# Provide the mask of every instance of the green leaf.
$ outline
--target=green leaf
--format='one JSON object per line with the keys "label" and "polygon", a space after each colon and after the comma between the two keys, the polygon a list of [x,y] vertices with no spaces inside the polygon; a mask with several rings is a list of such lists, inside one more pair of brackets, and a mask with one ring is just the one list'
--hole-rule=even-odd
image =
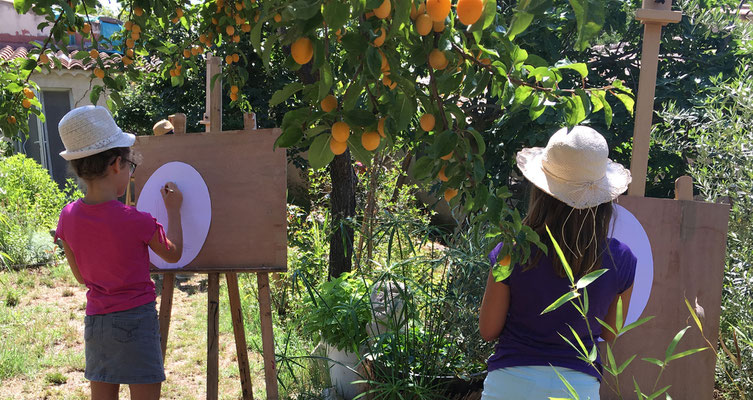
{"label": "green leaf", "polygon": [[659,366],[661,369],[664,365],[664,362],[655,358],[642,358],[642,360],[653,364]]}
{"label": "green leaf", "polygon": [[657,398],[668,390],[671,386],[672,385],[669,385],[655,392],[647,397],[647,400],[653,400]]}
{"label": "green leaf", "polygon": [[572,399],[579,399],[579,396],[577,392],[572,385],[568,382],[566,378],[563,377],[555,367],[552,367],[562,383],[565,385],[569,393],[572,397]]}
{"label": "green leaf", "polygon": [[700,352],[709,349],[706,347],[702,348],[697,348],[688,350],[678,353],[674,354],[667,359],[666,361],[668,362],[681,358]]}
{"label": "green leaf", "polygon": [[97,104],[103,90],[103,87],[99,85],[94,85],[90,93],[90,100],[91,104]]}
{"label": "green leaf", "polygon": [[580,296],[579,292],[569,291],[563,295],[554,302],[544,309],[541,313],[541,315],[555,310],[560,307],[564,304]]}
{"label": "green leaf", "polygon": [[595,37],[601,29],[605,21],[604,1],[600,0],[568,0],[575,13],[577,24],[577,37],[575,46],[575,50],[582,51],[589,47],[589,41]]}
{"label": "green leaf", "polygon": [[665,361],[668,361],[669,357],[673,354],[676,347],[686,332],[690,327],[691,326],[687,326],[687,327],[679,331],[675,336],[668,347],[665,353]]}
{"label": "green leaf", "polygon": [[14,8],[18,14],[23,14],[27,13],[33,4],[33,0],[14,0]]}
{"label": "green leaf", "polygon": [[645,317],[634,322],[628,325],[621,329],[620,334],[623,334],[642,325],[647,322],[653,319],[655,317],[653,316],[648,316],[650,317]]}
{"label": "green leaf", "polygon": [[366,62],[367,68],[370,74],[374,78],[378,78],[382,75],[381,66],[381,61],[382,59],[378,49],[370,45],[366,53]]}
{"label": "green leaf", "polygon": [[286,148],[298,143],[303,136],[303,131],[300,125],[292,125],[284,129],[282,133],[276,140],[274,146],[275,148],[279,147]]}
{"label": "green leaf", "polygon": [[513,270],[512,263],[507,265],[501,265],[497,262],[492,269],[492,274],[494,278],[495,282],[500,282],[508,278],[511,274]]}
{"label": "green leaf", "polygon": [[397,117],[396,118],[397,131],[402,131],[406,130],[410,124],[416,110],[417,105],[414,99],[411,98],[402,93],[398,93],[393,104],[392,115]]}
{"label": "green leaf", "polygon": [[435,161],[434,159],[428,156],[425,156],[418,159],[415,163],[412,169],[412,174],[415,179],[419,181],[422,181],[431,177],[432,168],[433,168]]}
{"label": "green leaf", "polygon": [[326,61],[319,69],[319,85],[318,100],[320,101],[330,93],[330,90],[333,84],[333,77],[329,62],[328,64]]}
{"label": "green leaf", "polygon": [[531,23],[533,19],[534,15],[530,13],[523,11],[515,11],[510,27],[507,33],[509,39],[512,40],[516,37],[515,36],[523,32]]}
{"label": "green leaf", "polygon": [[347,52],[351,57],[357,57],[361,55],[370,47],[367,40],[365,36],[352,32],[350,32],[345,34],[342,38],[341,43]]}
{"label": "green leaf", "polygon": [[582,78],[586,78],[588,74],[588,68],[586,64],[584,63],[572,63],[574,64],[558,65],[557,64],[557,69],[569,69],[573,70],[577,72],[581,75]]}
{"label": "green leaf", "polygon": [[615,327],[618,333],[620,334],[624,333],[622,331],[624,324],[624,318],[623,311],[624,313],[622,296],[618,296],[616,310]]}
{"label": "green leaf", "polygon": [[319,1],[315,0],[298,0],[294,2],[289,6],[289,8],[296,19],[306,20],[310,19],[317,15],[320,11],[320,5]]}
{"label": "green leaf", "polygon": [[689,311],[700,331],[703,335],[703,327],[694,309],[690,304],[687,298],[685,298],[685,303]]}
{"label": "green leaf", "polygon": [[350,4],[346,2],[342,2],[338,0],[329,0],[331,1],[321,3],[321,11],[329,29],[335,31],[345,25],[345,24],[350,16]]}
{"label": "green leaf", "polygon": [[517,8],[518,10],[533,14],[542,14],[548,9],[552,6],[552,0],[521,0],[518,4]]}
{"label": "green leaf", "polygon": [[470,131],[476,141],[477,146],[478,150],[478,155],[482,157],[486,149],[486,145],[483,138],[479,132],[474,129],[470,129],[469,131]]}
{"label": "green leaf", "polygon": [[28,58],[24,60],[23,60],[21,64],[21,69],[24,70],[30,71],[34,70],[37,66],[37,61],[34,59]]}
{"label": "green leaf", "polygon": [[330,135],[325,134],[321,134],[314,139],[309,148],[308,153],[308,158],[311,168],[316,169],[320,169],[325,167],[333,160],[335,156],[332,152],[329,146]]}
{"label": "green leaf", "polygon": [[254,25],[250,33],[250,40],[253,47],[258,56],[262,58],[263,54],[261,47],[261,29],[265,21],[260,19],[259,22]]}
{"label": "green leaf", "polygon": [[610,91],[613,95],[617,97],[623,104],[628,112],[629,112],[631,116],[633,116],[634,110],[634,105],[635,101],[633,97],[627,94],[618,92],[616,91]]}
{"label": "green leaf", "polygon": [[557,242],[554,238],[548,226],[545,227],[552,243],[559,258],[562,263],[566,273],[571,283],[574,283],[574,279],[573,275],[572,270],[563,253],[562,250]]}
{"label": "green leaf", "polygon": [[366,166],[370,166],[373,157],[373,153],[366,150],[363,146],[361,142],[361,135],[351,135],[348,139],[348,147],[351,153],[356,160],[361,162]]}
{"label": "green leaf", "polygon": [[582,289],[586,287],[606,272],[609,270],[605,269],[600,269],[589,273],[578,280],[576,284],[577,289]]}
{"label": "green leaf", "polygon": [[567,98],[565,102],[565,114],[567,126],[570,127],[576,126],[586,118],[586,111],[584,105],[580,96],[572,96]]}
{"label": "green leaf", "polygon": [[376,123],[376,119],[373,113],[369,111],[360,109],[355,109],[344,112],[344,119],[348,124],[351,128],[358,126],[364,127],[369,126]]}
{"label": "green leaf", "polygon": [[299,82],[291,82],[281,89],[276,91],[272,96],[269,102],[269,106],[273,107],[285,101],[289,98],[295,93],[299,91],[304,88],[303,84]]}
{"label": "green leaf", "polygon": [[617,368],[617,375],[621,374],[629,365],[636,357],[637,355],[636,356],[635,354],[630,357]]}

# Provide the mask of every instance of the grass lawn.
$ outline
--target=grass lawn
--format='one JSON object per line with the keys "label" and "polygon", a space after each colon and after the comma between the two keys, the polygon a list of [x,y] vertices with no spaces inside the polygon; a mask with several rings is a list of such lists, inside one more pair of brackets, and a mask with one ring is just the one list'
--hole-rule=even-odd
{"label": "grass lawn", "polygon": [[[39,399],[89,399],[89,386],[83,375],[85,365],[83,337],[86,288],[76,282],[65,262],[55,266],[19,271],[0,271],[0,400]],[[206,316],[207,310],[206,275],[192,275],[190,279],[176,286],[165,366],[167,378],[162,387],[162,399],[202,399],[206,397]],[[259,326],[259,315],[255,289],[255,276],[240,275],[240,288],[244,309],[250,368],[255,398],[266,398]],[[226,289],[222,284],[220,298],[219,394],[221,399],[236,399],[240,397],[240,383]],[[298,371],[291,371],[281,367],[280,380],[292,382],[280,388],[281,397],[298,397],[291,394],[307,392],[311,381],[307,368],[303,367]],[[310,350],[310,344],[297,338],[297,334],[287,335],[280,323],[275,321],[276,347],[295,350],[300,356]],[[128,398],[127,386],[121,386],[121,398]]]}

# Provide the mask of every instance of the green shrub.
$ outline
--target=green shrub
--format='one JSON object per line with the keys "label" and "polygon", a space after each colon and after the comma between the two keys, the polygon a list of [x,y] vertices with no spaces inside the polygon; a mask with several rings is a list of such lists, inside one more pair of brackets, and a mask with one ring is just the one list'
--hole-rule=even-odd
{"label": "green shrub", "polygon": [[64,190],[60,190],[58,186],[51,178],[46,170],[36,162],[22,154],[0,159],[0,265],[26,265],[47,262],[53,257],[55,248],[49,231],[56,227],[60,211],[70,200],[83,196],[70,179]]}

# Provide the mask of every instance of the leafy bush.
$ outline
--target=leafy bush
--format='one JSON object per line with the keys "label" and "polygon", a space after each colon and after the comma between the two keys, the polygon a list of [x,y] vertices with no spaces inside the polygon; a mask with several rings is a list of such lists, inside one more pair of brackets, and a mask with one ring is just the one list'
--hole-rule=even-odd
{"label": "leafy bush", "polygon": [[753,224],[753,215],[750,211],[753,207],[753,158],[750,122],[753,118],[753,71],[747,61],[741,61],[734,78],[726,80],[720,76],[712,80],[714,86],[702,92],[694,100],[696,107],[684,108],[670,103],[662,114],[665,120],[661,131],[673,133],[658,137],[657,141],[666,149],[676,152],[689,161],[687,172],[692,176],[699,195],[705,201],[726,203],[730,205],[730,213],[721,318],[719,360],[717,364],[717,386],[730,398],[743,398],[745,393],[753,393],[753,280],[750,275],[753,270],[753,233],[750,228]]}
{"label": "leafy bush", "polygon": [[64,190],[60,190],[58,186],[51,178],[46,170],[33,160],[21,154],[0,159],[0,230],[0,259],[4,265],[22,265],[39,263],[49,261],[53,255],[54,247],[49,231],[55,228],[60,211],[70,200],[83,196],[70,179]]}

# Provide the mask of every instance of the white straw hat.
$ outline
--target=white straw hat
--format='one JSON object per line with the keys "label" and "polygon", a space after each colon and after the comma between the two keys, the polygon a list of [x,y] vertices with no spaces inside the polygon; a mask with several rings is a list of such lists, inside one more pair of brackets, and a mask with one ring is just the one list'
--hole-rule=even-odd
{"label": "white straw hat", "polygon": [[66,150],[59,154],[66,160],[79,159],[117,147],[131,147],[135,141],[135,136],[129,133],[125,133],[118,127],[110,113],[105,107],[89,105],[73,109],[66,114],[60,121],[58,125],[59,133]]}
{"label": "white straw hat", "polygon": [[608,157],[608,146],[603,136],[592,128],[584,126],[576,126],[569,133],[566,127],[559,130],[550,138],[546,147],[526,148],[519,152],[516,159],[518,167],[526,178],[540,189],[576,209],[590,208],[613,200],[626,191],[631,179],[630,171],[618,163],[611,161]]}
{"label": "white straw hat", "polygon": [[160,136],[168,133],[174,131],[174,128],[172,124],[167,120],[163,119],[154,124],[153,129],[153,134],[156,136]]}

